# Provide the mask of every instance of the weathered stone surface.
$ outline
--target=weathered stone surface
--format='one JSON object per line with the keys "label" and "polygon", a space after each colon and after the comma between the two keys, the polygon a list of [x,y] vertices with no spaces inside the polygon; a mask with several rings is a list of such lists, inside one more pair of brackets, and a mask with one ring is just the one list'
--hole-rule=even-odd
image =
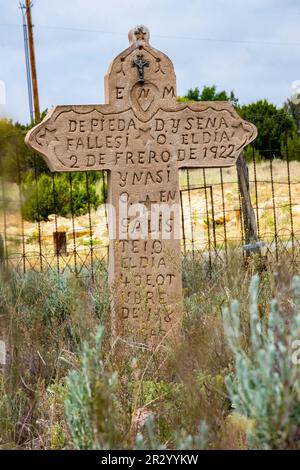
{"label": "weathered stone surface", "polygon": [[[111,65],[105,78],[106,105],[60,106],[53,109],[42,122],[28,133],[26,140],[29,147],[41,154],[52,171],[109,170],[110,235],[109,272],[113,302],[113,332],[128,341],[155,344],[165,336],[177,336],[182,316],[182,299],[179,212],[179,191],[178,172],[179,168],[232,166],[236,161],[242,149],[255,138],[257,132],[255,126],[241,119],[228,102],[177,103],[176,98],[176,79],[172,63],[169,58],[149,45],[149,31],[144,27],[137,27],[129,33],[130,47],[117,56]],[[154,227],[154,220],[161,208],[163,214],[156,219],[158,225]]]}

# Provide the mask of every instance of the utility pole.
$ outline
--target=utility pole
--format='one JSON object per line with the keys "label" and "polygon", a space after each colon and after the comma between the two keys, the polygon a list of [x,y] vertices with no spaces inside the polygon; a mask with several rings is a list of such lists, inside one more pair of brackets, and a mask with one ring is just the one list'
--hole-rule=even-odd
{"label": "utility pole", "polygon": [[25,5],[20,2],[19,6],[22,14],[23,26],[23,34],[24,44],[25,58],[26,72],[27,82],[28,94],[29,104],[30,118],[31,124],[34,120],[33,102],[32,91],[32,84],[30,68],[29,50],[28,45],[28,35],[27,31],[26,14],[26,9]]}
{"label": "utility pole", "polygon": [[27,19],[28,37],[29,45],[30,63],[31,69],[32,87],[33,95],[34,107],[35,121],[39,121],[40,119],[39,94],[38,93],[37,72],[36,70],[35,51],[34,46],[33,29],[31,11],[31,0],[26,0],[26,13]]}

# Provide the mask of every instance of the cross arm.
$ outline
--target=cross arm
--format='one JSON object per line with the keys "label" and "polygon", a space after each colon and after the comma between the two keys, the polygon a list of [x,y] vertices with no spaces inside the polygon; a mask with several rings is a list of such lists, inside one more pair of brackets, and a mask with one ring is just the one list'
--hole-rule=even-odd
{"label": "cross arm", "polygon": [[115,166],[117,151],[128,144],[128,126],[135,126],[131,110],[125,110],[121,112],[114,112],[110,105],[84,105],[80,106],[58,106],[49,112],[42,122],[29,131],[25,140],[28,147],[43,157],[51,171],[56,172],[69,171],[110,170]]}
{"label": "cross arm", "polygon": [[258,134],[255,126],[241,118],[229,102],[196,102],[178,103],[172,108],[159,110],[154,117],[154,126],[151,133],[156,142],[166,145],[173,149],[174,159],[177,163],[178,168],[199,167],[224,167],[234,165],[244,147],[254,140]]}

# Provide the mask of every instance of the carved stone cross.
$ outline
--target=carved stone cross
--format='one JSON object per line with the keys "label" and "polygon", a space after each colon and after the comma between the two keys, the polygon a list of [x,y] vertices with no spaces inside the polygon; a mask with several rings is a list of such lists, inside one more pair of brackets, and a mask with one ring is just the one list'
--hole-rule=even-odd
{"label": "carved stone cross", "polygon": [[179,168],[225,167],[234,165],[243,148],[255,138],[257,133],[255,126],[241,119],[229,102],[176,102],[176,80],[172,62],[166,55],[150,46],[148,29],[140,25],[129,33],[130,47],[117,56],[110,66],[105,79],[106,105],[56,106],[26,137],[26,142],[29,147],[43,156],[51,171],[58,172],[101,170],[108,170],[109,233],[110,237],[109,258],[109,279],[112,295],[112,333],[131,343],[156,344],[164,338],[178,338],[183,311],[182,300],[179,186]]}

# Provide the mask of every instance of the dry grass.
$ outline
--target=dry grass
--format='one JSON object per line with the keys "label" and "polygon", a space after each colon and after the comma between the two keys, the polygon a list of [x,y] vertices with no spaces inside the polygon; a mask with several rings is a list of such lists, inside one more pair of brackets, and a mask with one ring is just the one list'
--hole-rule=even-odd
{"label": "dry grass", "polygon": [[[184,259],[184,280],[185,312],[182,341],[173,350],[166,350],[164,346],[151,354],[136,350],[115,347],[111,349],[109,338],[109,301],[105,273],[100,273],[96,283],[92,284],[89,279],[82,280],[69,276],[29,273],[25,276],[11,272],[2,275],[0,286],[1,317],[9,343],[10,361],[4,375],[0,375],[0,447],[5,448],[30,448],[41,449],[72,448],[73,444],[63,405],[67,390],[65,378],[70,370],[80,370],[81,351],[84,340],[88,340],[99,323],[106,325],[107,333],[102,353],[106,373],[118,372],[118,386],[111,398],[114,402],[114,410],[107,418],[101,405],[104,394],[102,381],[97,383],[97,401],[91,403],[90,413],[94,416],[97,429],[105,428],[104,416],[117,439],[117,448],[133,448],[136,425],[143,427],[143,416],[154,413],[156,438],[170,449],[175,447],[174,435],[183,430],[194,435],[203,419],[209,426],[209,448],[246,448],[245,432],[249,423],[246,419],[232,417],[231,405],[224,384],[224,376],[232,369],[232,358],[224,339],[221,314],[223,306],[236,297],[241,301],[241,320],[245,338],[249,337],[248,288],[251,275],[262,267],[254,257],[245,264],[238,252],[231,252],[228,266],[215,264],[211,271],[201,259]],[[279,266],[268,266],[261,272],[262,280],[260,296],[260,308],[263,315],[273,291],[281,292],[281,302],[289,303],[289,289],[291,273],[287,264]],[[274,278],[272,273],[275,269],[283,274]]]}

